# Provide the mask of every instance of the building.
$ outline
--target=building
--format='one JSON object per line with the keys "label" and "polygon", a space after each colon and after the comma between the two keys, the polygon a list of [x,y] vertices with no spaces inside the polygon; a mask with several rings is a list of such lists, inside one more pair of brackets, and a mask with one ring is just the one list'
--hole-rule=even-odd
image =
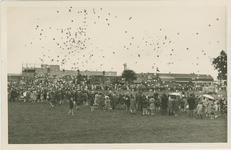
{"label": "building", "polygon": [[35,71],[35,75],[39,77],[44,77],[48,72],[48,68],[36,68]]}
{"label": "building", "polygon": [[154,73],[139,73],[135,75],[137,76],[136,77],[137,79],[133,82],[136,83],[140,84],[141,83],[146,83],[144,82],[149,83],[153,83],[157,82],[157,75]]}
{"label": "building", "polygon": [[191,81],[191,82],[198,83],[212,83],[214,80],[212,76],[211,75],[199,74],[193,74],[195,73],[189,74],[184,74],[168,73],[160,73],[156,74],[158,75],[158,80],[164,82],[170,82],[183,83],[187,83]]}
{"label": "building", "polygon": [[26,77],[34,77],[35,75],[35,73],[36,69],[34,68],[23,68],[22,73],[22,77],[28,78]]}
{"label": "building", "polygon": [[139,73],[141,74],[137,74],[137,80],[134,81],[134,83],[141,83],[150,82],[155,83],[157,81],[161,83],[187,83],[191,81],[191,82],[196,83],[213,83],[214,81],[213,77],[211,75],[199,74],[186,74],[168,73],[156,73],[158,74],[152,73]]}
{"label": "building", "polygon": [[[33,77],[35,76],[43,78],[43,77],[48,76],[52,78],[59,77],[72,76],[76,76],[78,75],[78,71],[76,70],[60,70],[60,66],[58,65],[52,65],[42,64],[41,67],[25,68],[22,69],[22,76],[25,77]],[[88,79],[90,79],[91,83],[110,83],[111,79],[112,79],[117,76],[117,72],[113,71],[79,71],[79,74],[85,76],[87,76]]]}
{"label": "building", "polygon": [[10,82],[17,82],[21,80],[22,76],[21,74],[8,74],[7,77],[7,81]]}
{"label": "building", "polygon": [[58,65],[50,65],[49,68],[50,71],[52,72],[56,71],[60,71],[60,66]]}
{"label": "building", "polygon": [[79,73],[82,75],[84,75],[88,76],[88,79],[89,77],[91,83],[98,84],[103,83],[107,84],[111,83],[111,80],[116,77],[117,77],[117,72],[111,71],[84,71]]}

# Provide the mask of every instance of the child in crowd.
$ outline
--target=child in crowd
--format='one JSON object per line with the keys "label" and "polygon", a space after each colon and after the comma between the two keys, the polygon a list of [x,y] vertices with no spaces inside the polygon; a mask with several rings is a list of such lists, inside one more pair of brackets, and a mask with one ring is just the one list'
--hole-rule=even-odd
{"label": "child in crowd", "polygon": [[148,101],[144,96],[143,102],[142,100],[143,111],[143,115],[147,115],[148,114],[147,109],[148,105]]}
{"label": "child in crowd", "polygon": [[136,112],[136,101],[134,96],[132,95],[131,94],[131,99],[130,106],[131,114],[135,114]]}
{"label": "child in crowd", "polygon": [[214,107],[213,102],[212,100],[208,100],[207,111],[207,117],[211,117],[211,113],[213,108]]}
{"label": "child in crowd", "polygon": [[203,105],[203,111],[206,115],[207,116],[208,116],[207,111],[208,102],[206,98],[205,97],[202,101]]}
{"label": "child in crowd", "polygon": [[92,98],[91,96],[90,101],[91,111],[94,111],[94,106],[95,98],[93,94],[92,93]]}
{"label": "child in crowd", "polygon": [[130,99],[128,95],[125,95],[124,98],[125,105],[126,107],[126,111],[129,111],[130,105]]}
{"label": "child in crowd", "polygon": [[96,93],[94,99],[94,105],[97,106],[99,102],[100,96],[99,97],[98,93]]}
{"label": "child in crowd", "polygon": [[70,105],[70,109],[68,114],[68,116],[71,112],[74,117],[73,109],[74,105],[73,98],[72,96],[69,101]]}
{"label": "child in crowd", "polygon": [[108,96],[106,96],[105,99],[105,110],[104,111],[110,110],[110,100]]}
{"label": "child in crowd", "polygon": [[215,108],[213,103],[211,103],[210,109],[210,113],[211,119],[214,119],[215,117]]}
{"label": "child in crowd", "polygon": [[214,107],[215,113],[215,117],[216,119],[219,115],[219,107],[217,102],[214,102]]}
{"label": "child in crowd", "polygon": [[43,103],[44,99],[44,95],[42,94],[40,95],[41,103]]}
{"label": "child in crowd", "polygon": [[197,118],[198,120],[200,116],[200,119],[202,119],[203,107],[203,102],[201,101],[199,101],[197,107],[197,116],[198,114]]}
{"label": "child in crowd", "polygon": [[181,111],[185,113],[186,113],[187,98],[186,100],[186,98],[183,94],[182,98],[181,102],[180,100]]}
{"label": "child in crowd", "polygon": [[155,107],[155,111],[158,112],[160,111],[160,99],[158,98],[154,100],[155,102],[154,101]]}
{"label": "child in crowd", "polygon": [[150,104],[151,115],[154,115],[155,105],[155,99],[153,98],[151,98],[149,102]]}
{"label": "child in crowd", "polygon": [[169,114],[169,115],[173,115],[173,109],[174,99],[177,97],[174,95],[173,95],[169,96],[168,106]]}
{"label": "child in crowd", "polygon": [[125,105],[123,96],[120,94],[119,97],[119,109],[124,109]]}

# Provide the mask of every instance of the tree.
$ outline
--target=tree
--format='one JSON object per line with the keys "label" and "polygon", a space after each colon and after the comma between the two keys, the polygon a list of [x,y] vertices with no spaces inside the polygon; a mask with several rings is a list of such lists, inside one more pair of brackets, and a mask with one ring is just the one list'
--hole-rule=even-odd
{"label": "tree", "polygon": [[220,80],[227,80],[227,56],[226,52],[222,50],[223,51],[221,51],[219,56],[215,58],[213,58],[212,65],[213,65],[215,70],[218,70],[218,74],[217,79]]}
{"label": "tree", "polygon": [[111,84],[119,84],[119,77],[114,77],[110,80],[111,82]]}
{"label": "tree", "polygon": [[136,73],[132,70],[124,70],[122,74],[122,78],[125,78],[125,82],[126,81],[129,83],[132,81],[136,80]]}

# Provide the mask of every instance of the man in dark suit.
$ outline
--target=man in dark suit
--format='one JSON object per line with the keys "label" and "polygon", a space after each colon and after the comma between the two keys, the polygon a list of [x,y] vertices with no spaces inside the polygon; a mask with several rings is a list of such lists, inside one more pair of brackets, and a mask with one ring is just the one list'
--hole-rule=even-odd
{"label": "man in dark suit", "polygon": [[190,96],[189,96],[187,101],[189,106],[189,117],[193,117],[193,111],[195,108],[196,104],[195,99],[191,93]]}
{"label": "man in dark suit", "polygon": [[142,92],[139,92],[138,97],[137,95],[138,99],[137,97],[138,105],[138,110],[141,110],[142,112],[142,103],[143,97],[142,96]]}
{"label": "man in dark suit", "polygon": [[161,108],[163,116],[167,111],[168,103],[168,98],[166,94],[164,93],[161,97]]}

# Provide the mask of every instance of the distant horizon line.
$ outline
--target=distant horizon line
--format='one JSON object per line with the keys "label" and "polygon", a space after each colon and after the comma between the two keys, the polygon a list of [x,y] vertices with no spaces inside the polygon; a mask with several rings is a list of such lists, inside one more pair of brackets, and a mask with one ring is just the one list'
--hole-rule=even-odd
{"label": "distant horizon line", "polygon": [[[199,75],[203,75],[212,76],[210,74],[196,73],[186,73],[172,72],[160,72],[156,73],[152,72],[134,72],[137,74],[192,74]],[[103,71],[99,71],[95,70],[95,71],[86,70],[84,71],[79,71],[82,72],[103,72]],[[18,75],[23,73],[21,72],[19,73],[7,73],[7,75],[12,75],[10,74],[15,75],[17,74]],[[104,71],[106,72],[116,72],[117,74],[117,71]],[[74,70],[65,70],[66,71],[76,71]],[[63,71],[63,70],[59,70],[59,71]]]}

